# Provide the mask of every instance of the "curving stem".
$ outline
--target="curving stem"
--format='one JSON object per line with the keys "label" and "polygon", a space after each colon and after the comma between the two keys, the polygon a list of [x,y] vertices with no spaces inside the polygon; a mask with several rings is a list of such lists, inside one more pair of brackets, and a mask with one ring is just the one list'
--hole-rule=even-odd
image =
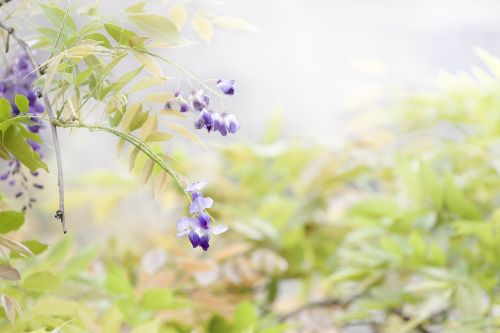
{"label": "curving stem", "polygon": [[[65,220],[64,199],[64,183],[62,163],[61,152],[55,122],[56,121],[52,107],[52,106],[46,93],[44,93],[43,98],[44,104],[48,114],[53,142],[56,156],[58,176],[59,200],[59,208],[55,214],[55,218],[60,220],[64,234],[67,233],[67,229]],[[0,28],[6,31],[18,44],[21,47],[28,57],[30,62],[38,77],[44,74],[44,70],[36,61],[27,43],[16,34],[13,28],[7,26],[0,22]]]}

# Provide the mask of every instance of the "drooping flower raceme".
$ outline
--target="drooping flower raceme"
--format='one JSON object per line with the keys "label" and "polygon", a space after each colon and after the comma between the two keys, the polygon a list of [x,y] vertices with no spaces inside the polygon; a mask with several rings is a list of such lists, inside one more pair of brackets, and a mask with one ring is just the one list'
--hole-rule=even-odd
{"label": "drooping flower raceme", "polygon": [[[216,112],[211,108],[210,101],[210,96],[204,90],[201,89],[197,90],[193,90],[189,97],[189,105],[180,92],[175,93],[175,98],[166,103],[165,108],[170,109],[176,108],[181,112],[186,112],[191,109],[200,113],[195,116],[194,123],[194,127],[197,129],[201,129],[205,128],[208,132],[218,132],[224,136],[236,133],[240,126],[238,119],[235,115],[226,112],[220,113]],[[225,79],[218,79],[215,85],[226,95],[234,95],[235,91],[234,87],[235,83],[235,80]]]}
{"label": "drooping flower raceme", "polygon": [[177,224],[178,237],[188,236],[188,238],[194,248],[200,246],[205,252],[209,247],[210,234],[220,234],[227,231],[228,227],[224,225],[211,226],[211,217],[205,210],[212,207],[213,202],[212,198],[204,197],[201,191],[207,182],[202,181],[191,184],[184,190],[192,196],[192,203],[190,207],[190,217],[182,217]]}
{"label": "drooping flower raceme", "polygon": [[[13,59],[12,63],[8,65],[0,76],[0,97],[4,97],[10,102],[12,109],[12,115],[15,116],[21,114],[15,102],[16,95],[24,95],[28,99],[29,105],[28,113],[31,115],[31,123],[26,126],[28,130],[34,133],[38,133],[43,126],[39,117],[44,111],[44,106],[38,99],[42,96],[32,88],[36,75],[27,55],[24,54]],[[10,186],[14,186],[17,182],[20,188],[15,196],[20,198],[27,189],[28,178],[21,169],[21,165],[18,160],[14,159],[9,162],[7,170],[1,173],[0,180],[7,181]],[[41,147],[39,143],[29,138],[27,142],[35,152],[38,152],[42,156]],[[23,210],[30,206],[36,200],[28,197],[27,203],[23,208]],[[42,189],[42,185],[33,182],[33,188]],[[35,177],[39,174],[32,171],[31,176]]]}

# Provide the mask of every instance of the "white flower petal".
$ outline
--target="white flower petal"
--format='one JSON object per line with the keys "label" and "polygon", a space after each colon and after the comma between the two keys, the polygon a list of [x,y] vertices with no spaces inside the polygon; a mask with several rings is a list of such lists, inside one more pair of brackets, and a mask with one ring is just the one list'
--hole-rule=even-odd
{"label": "white flower petal", "polygon": [[185,191],[190,192],[195,192],[199,191],[205,187],[208,183],[207,181],[199,181],[194,183],[193,183],[187,187],[186,186]]}
{"label": "white flower petal", "polygon": [[224,225],[218,225],[210,228],[210,232],[217,235],[217,234],[221,234],[227,231],[228,230],[228,226]]}
{"label": "white flower petal", "polygon": [[184,217],[180,219],[177,224],[177,230],[181,232],[188,231],[191,229],[195,228],[197,225],[197,221],[195,218],[189,217]]}

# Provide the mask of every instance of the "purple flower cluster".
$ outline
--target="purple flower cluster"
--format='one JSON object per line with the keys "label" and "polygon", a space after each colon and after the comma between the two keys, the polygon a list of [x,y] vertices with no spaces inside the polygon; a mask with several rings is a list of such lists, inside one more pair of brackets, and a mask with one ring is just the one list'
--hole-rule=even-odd
{"label": "purple flower cluster", "polygon": [[16,57],[11,65],[6,68],[0,79],[0,95],[8,100],[11,104],[12,108],[12,112],[14,116],[18,115],[20,112],[15,103],[15,97],[17,94],[26,96],[29,102],[29,112],[32,116],[32,124],[27,127],[32,133],[38,133],[43,126],[38,116],[44,112],[44,105],[38,100],[39,95],[32,87],[36,77],[36,75],[27,55],[23,54],[23,55]]}
{"label": "purple flower cluster", "polygon": [[[0,97],[4,97],[10,102],[12,109],[12,116],[20,115],[20,111],[15,103],[15,98],[17,94],[26,96],[29,102],[29,108],[28,113],[32,115],[31,122],[26,128],[33,133],[38,133],[43,126],[38,116],[44,112],[44,106],[39,100],[40,94],[32,88],[36,75],[27,55],[24,54],[15,58],[12,64],[6,67],[0,78]],[[7,170],[0,175],[0,180],[7,181],[10,186],[14,186],[17,179],[19,182],[20,190],[16,193],[15,197],[21,197],[24,192],[28,190],[28,179],[21,169],[21,164],[16,158],[9,162]],[[36,141],[29,139],[27,141],[34,151],[38,152],[42,157],[41,147]],[[32,186],[37,189],[42,189],[43,185],[35,183]],[[28,198],[28,208],[36,200],[32,198]],[[39,174],[33,171],[30,175],[35,177]],[[25,205],[22,209],[26,209]]]}
{"label": "purple flower cluster", "polygon": [[191,195],[192,201],[189,211],[190,211],[191,217],[183,217],[178,221],[177,228],[178,232],[177,236],[182,237],[187,235],[194,249],[199,246],[206,252],[209,247],[210,234],[220,234],[227,231],[228,227],[224,225],[211,226],[211,220],[210,216],[206,211],[206,209],[211,208],[213,203],[212,199],[208,197],[204,197],[201,191],[208,182],[200,181],[190,185],[184,190]]}
{"label": "purple flower cluster", "polygon": [[[235,134],[240,126],[237,118],[234,114],[230,114],[225,112],[219,113],[213,111],[210,106],[210,96],[200,89],[200,90],[193,90],[189,97],[189,102],[185,100],[180,92],[176,93],[175,98],[166,104],[166,109],[172,109],[174,105],[177,105],[180,112],[186,112],[192,108],[195,111],[199,112],[194,121],[194,125],[196,129],[206,128],[208,132],[220,132],[221,135],[225,136],[230,133]],[[219,79],[217,82],[217,86],[225,95],[234,95],[234,80],[225,80]]]}

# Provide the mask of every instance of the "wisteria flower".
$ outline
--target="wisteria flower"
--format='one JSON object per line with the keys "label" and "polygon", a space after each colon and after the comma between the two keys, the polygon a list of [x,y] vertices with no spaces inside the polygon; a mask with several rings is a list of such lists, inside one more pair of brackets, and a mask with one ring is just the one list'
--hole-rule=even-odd
{"label": "wisteria flower", "polygon": [[234,95],[235,90],[234,89],[235,80],[223,79],[219,79],[216,84],[222,92],[226,95]]}
{"label": "wisteria flower", "polygon": [[185,190],[187,192],[193,193],[194,192],[198,192],[202,190],[208,183],[207,181],[199,181],[194,183],[193,183],[186,187]]}
{"label": "wisteria flower", "polygon": [[236,132],[239,128],[239,122],[235,115],[231,114],[223,113],[220,117],[215,120],[215,124],[214,126],[215,130],[217,130],[224,136],[225,136],[229,133],[236,133]]}
{"label": "wisteria flower", "polygon": [[176,92],[175,94],[175,98],[168,101],[165,105],[165,109],[174,109],[174,106],[178,105],[178,111],[183,113],[189,111],[190,107],[189,103],[186,101],[180,92]]}
{"label": "wisteria flower", "polygon": [[210,225],[210,218],[206,213],[198,215],[198,218],[190,217],[184,217],[180,219],[177,225],[177,237],[182,237],[187,235],[189,240],[191,243],[193,248],[200,246],[205,252],[209,247],[210,234],[215,234],[213,235],[221,234],[227,231],[228,227],[224,225],[219,225],[212,227]]}
{"label": "wisteria flower", "polygon": [[189,209],[190,213],[190,214],[199,213],[206,209],[211,208],[213,204],[213,199],[212,199],[208,197],[203,197],[203,195],[199,192],[196,192],[192,193],[192,202]]}
{"label": "wisteria flower", "polygon": [[199,89],[201,90],[193,91],[189,98],[190,101],[193,108],[198,111],[202,111],[204,108],[208,108],[209,103],[210,99],[209,95],[205,94],[203,90]]}

